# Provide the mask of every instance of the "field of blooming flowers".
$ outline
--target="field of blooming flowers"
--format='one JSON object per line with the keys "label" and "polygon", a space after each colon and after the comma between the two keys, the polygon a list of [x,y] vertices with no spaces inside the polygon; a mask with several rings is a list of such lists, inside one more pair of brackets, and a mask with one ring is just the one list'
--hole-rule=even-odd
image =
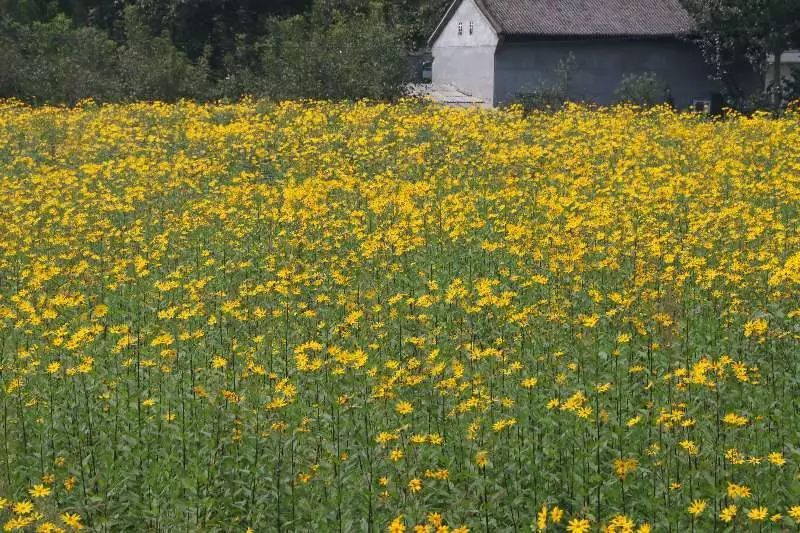
{"label": "field of blooming flowers", "polygon": [[236,105],[156,104],[32,108],[0,102],[0,521],[5,531],[371,531],[412,532],[517,531],[795,531],[800,516],[800,115],[711,120],[669,112],[571,107],[553,115],[446,109],[413,104],[241,103]]}

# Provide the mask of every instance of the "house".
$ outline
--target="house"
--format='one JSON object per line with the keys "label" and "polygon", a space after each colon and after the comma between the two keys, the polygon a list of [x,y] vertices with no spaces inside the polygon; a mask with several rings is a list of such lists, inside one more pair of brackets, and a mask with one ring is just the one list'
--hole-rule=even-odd
{"label": "house", "polygon": [[710,70],[697,47],[686,37],[695,29],[694,21],[678,0],[455,0],[429,40],[433,56],[433,84],[452,86],[492,106],[511,102],[520,96],[558,83],[559,67],[569,57],[573,65],[565,95],[571,100],[608,104],[617,101],[616,91],[625,75],[654,73],[666,89],[663,97],[672,99],[676,106],[687,107],[696,99],[706,99],[719,89],[709,76]]}

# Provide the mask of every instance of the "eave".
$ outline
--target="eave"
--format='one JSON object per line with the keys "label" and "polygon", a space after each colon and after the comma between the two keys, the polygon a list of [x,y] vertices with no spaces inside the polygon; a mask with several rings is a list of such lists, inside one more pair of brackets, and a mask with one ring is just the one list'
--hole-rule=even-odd
{"label": "eave", "polygon": [[[436,40],[447,25],[458,8],[464,0],[454,0],[449,7],[441,21],[434,30],[427,43],[429,47],[432,47]],[[496,34],[501,38],[503,34],[501,26],[485,5],[483,0],[472,0],[476,5],[481,13],[489,22]]]}

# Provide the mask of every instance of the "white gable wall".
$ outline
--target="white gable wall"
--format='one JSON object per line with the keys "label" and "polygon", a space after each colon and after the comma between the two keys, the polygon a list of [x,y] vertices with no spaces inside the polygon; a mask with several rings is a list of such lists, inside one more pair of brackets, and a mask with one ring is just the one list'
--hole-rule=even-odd
{"label": "white gable wall", "polygon": [[[494,104],[494,56],[498,41],[498,37],[491,25],[473,0],[463,0],[458,7],[432,46],[433,62],[432,82],[436,84],[449,84],[470,95],[481,98],[488,107]],[[458,24],[462,23],[462,34],[458,35]],[[470,22],[473,26],[473,31],[470,35]]]}

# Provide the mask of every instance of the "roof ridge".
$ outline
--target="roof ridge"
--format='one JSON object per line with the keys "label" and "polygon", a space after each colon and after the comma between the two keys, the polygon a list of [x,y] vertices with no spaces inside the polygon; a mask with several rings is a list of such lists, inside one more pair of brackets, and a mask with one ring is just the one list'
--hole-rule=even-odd
{"label": "roof ridge", "polygon": [[[570,37],[634,37],[638,38],[676,36],[691,33],[696,29],[696,22],[678,0],[473,0],[499,35],[513,36]],[[463,0],[454,0],[444,17],[430,38],[429,43],[433,44]]]}

